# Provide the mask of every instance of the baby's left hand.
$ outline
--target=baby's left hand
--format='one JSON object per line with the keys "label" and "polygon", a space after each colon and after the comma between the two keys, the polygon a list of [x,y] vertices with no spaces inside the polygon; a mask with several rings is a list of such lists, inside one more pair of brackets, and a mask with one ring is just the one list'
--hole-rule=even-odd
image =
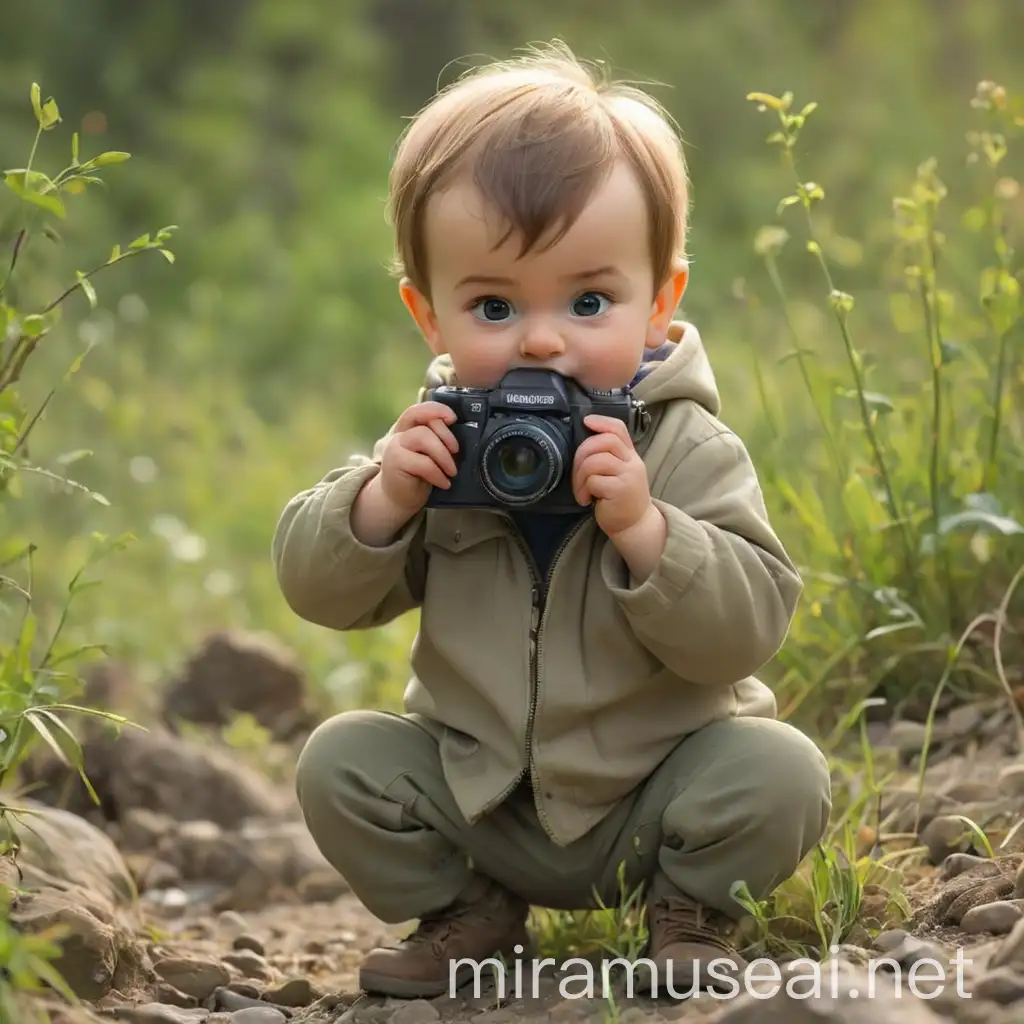
{"label": "baby's left hand", "polygon": [[638,524],[651,511],[652,503],[645,465],[635,449],[624,422],[610,417],[592,415],[585,418],[584,423],[594,434],[583,441],[576,453],[573,474],[573,487],[576,500],[584,506],[594,500],[596,521],[606,535],[612,538]]}

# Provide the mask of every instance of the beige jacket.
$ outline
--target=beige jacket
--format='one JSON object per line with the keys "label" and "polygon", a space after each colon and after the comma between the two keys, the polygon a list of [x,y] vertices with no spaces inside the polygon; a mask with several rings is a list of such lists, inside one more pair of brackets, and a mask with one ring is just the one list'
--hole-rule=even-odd
{"label": "beige jacket", "polygon": [[287,503],[277,528],[272,547],[280,587],[290,607],[302,618],[339,631],[376,627],[413,608],[422,609],[404,705],[438,736],[443,768],[454,797],[470,823],[497,806],[529,771],[542,824],[555,843],[568,844],[588,831],[651,772],[686,734],[726,715],[776,716],[775,697],[755,676],[785,640],[803,583],[769,523],[754,468],[741,441],[717,419],[720,395],[697,329],[677,322],[669,336],[679,344],[634,387],[651,411],[653,424],[637,446],[646,463],[652,496],[668,521],[667,543],[658,570],[639,586],[590,515],[575,527],[554,561],[543,615],[537,613],[532,563],[509,518],[500,512],[424,509],[388,547],[374,549],[357,542],[350,529],[350,510],[359,489],[379,471],[380,439],[371,458],[337,469]]}

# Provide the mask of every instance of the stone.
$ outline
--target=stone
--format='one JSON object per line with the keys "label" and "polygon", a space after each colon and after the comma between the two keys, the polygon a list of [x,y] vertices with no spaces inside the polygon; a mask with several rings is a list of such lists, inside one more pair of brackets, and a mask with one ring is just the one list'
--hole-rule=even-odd
{"label": "stone", "polygon": [[881,932],[875,939],[873,944],[874,948],[883,953],[887,953],[901,945],[908,936],[908,933],[902,929],[897,928]]}
{"label": "stone", "polygon": [[[104,729],[83,726],[80,737],[85,769],[108,818],[121,823],[131,809],[143,808],[177,822],[212,820],[224,828],[238,828],[247,818],[277,818],[294,806],[293,793],[285,788],[275,788],[265,776],[241,762],[232,753],[214,745],[182,738],[155,726],[145,732],[129,728],[115,735]],[[96,811],[95,803],[77,776],[70,776],[64,763],[54,756],[36,759],[23,772],[26,783],[33,785],[37,798],[51,804],[59,802],[71,812],[87,815]]]}
{"label": "stone", "polygon": [[201,1002],[209,998],[218,988],[227,984],[230,979],[230,973],[224,965],[213,959],[190,956],[171,956],[154,961],[154,968],[157,974],[180,991],[192,996]]}
{"label": "stone", "polygon": [[1018,920],[990,960],[989,967],[996,968],[1005,966],[1020,969],[1024,968],[1024,918]]}
{"label": "stone", "polygon": [[231,1024],[285,1024],[287,1017],[279,1010],[272,1007],[248,1007],[233,1012],[230,1018]]}
{"label": "stone", "polygon": [[235,938],[232,944],[232,948],[236,950],[249,950],[259,955],[265,955],[266,950],[263,942],[256,937],[246,933],[243,933]]}
{"label": "stone", "polygon": [[1000,967],[990,971],[977,982],[972,991],[972,997],[979,1000],[995,1002],[1004,1005],[1024,1000],[1024,976],[1009,967]]}
{"label": "stone", "polygon": [[240,950],[224,955],[223,959],[225,963],[237,968],[242,974],[249,978],[258,978],[264,980],[270,980],[272,976],[269,965],[263,957],[248,950]]}
{"label": "stone", "polygon": [[964,822],[957,817],[944,815],[932,819],[921,831],[918,842],[927,848],[930,862],[935,865],[939,865],[951,854],[965,851],[970,842],[970,831]]}
{"label": "stone", "polygon": [[187,1009],[156,1003],[149,1003],[136,1006],[117,1006],[111,1012],[115,1020],[127,1022],[127,1024],[199,1024],[210,1018],[210,1011],[202,1008]]}
{"label": "stone", "polygon": [[22,887],[28,889],[55,887],[66,891],[76,888],[89,892],[94,903],[97,897],[111,906],[130,905],[137,897],[137,889],[125,861],[112,841],[96,827],[77,815],[28,798],[4,796],[4,803],[10,807],[24,808],[31,814],[8,814],[0,822],[0,842],[15,841],[20,845],[18,860],[22,873]]}
{"label": "stone", "polygon": [[269,988],[263,993],[263,998],[268,1001],[282,1006],[299,1008],[308,1006],[320,999],[322,995],[311,983],[307,978],[290,978],[280,985]]}
{"label": "stone", "polygon": [[98,1000],[112,989],[129,992],[143,977],[143,951],[128,924],[89,892],[74,887],[66,891],[51,889],[18,895],[12,905],[10,915],[12,923],[20,929],[31,933],[48,932],[55,928],[63,929],[60,956],[52,962],[73,992],[84,1000]]}
{"label": "stone", "polygon": [[398,1007],[391,1016],[388,1024],[430,1024],[440,1019],[440,1014],[436,1007],[425,1000],[413,1000]]}
{"label": "stone", "polygon": [[164,688],[163,719],[173,729],[180,720],[222,728],[239,713],[249,714],[276,739],[287,740],[312,727],[315,718],[307,707],[306,677],[297,655],[272,635],[236,630],[213,632],[186,662],[178,676]]}
{"label": "stone", "polygon": [[939,876],[940,880],[948,880],[961,874],[968,870],[991,862],[986,858],[966,853],[952,853],[942,861]]}
{"label": "stone", "polygon": [[300,899],[306,904],[329,903],[333,902],[349,891],[349,887],[345,880],[333,869],[325,869],[312,872],[301,879],[298,885],[297,890]]}
{"label": "stone", "polygon": [[1024,799],[1024,764],[1013,764],[1002,769],[998,776],[997,789],[1002,795],[1016,799]]}
{"label": "stone", "polygon": [[1015,923],[1024,915],[1024,900],[1001,900],[975,907],[965,913],[960,922],[960,927],[969,934],[989,933],[998,935],[1010,933]]}

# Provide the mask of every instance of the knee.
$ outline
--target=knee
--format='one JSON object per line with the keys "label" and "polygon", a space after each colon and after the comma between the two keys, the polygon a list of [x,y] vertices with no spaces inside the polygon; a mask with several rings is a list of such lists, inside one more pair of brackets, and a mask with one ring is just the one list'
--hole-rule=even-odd
{"label": "knee", "polygon": [[748,756],[764,767],[751,782],[757,789],[767,815],[783,820],[800,819],[820,834],[826,830],[832,807],[831,778],[827,759],[814,742],[796,727],[777,720],[750,720]]}
{"label": "knee", "polygon": [[296,764],[295,787],[299,803],[304,807],[330,793],[336,798],[338,793],[338,782],[366,772],[375,757],[380,757],[382,728],[387,728],[381,720],[388,718],[377,711],[355,710],[336,715],[321,723],[309,736],[300,753]]}

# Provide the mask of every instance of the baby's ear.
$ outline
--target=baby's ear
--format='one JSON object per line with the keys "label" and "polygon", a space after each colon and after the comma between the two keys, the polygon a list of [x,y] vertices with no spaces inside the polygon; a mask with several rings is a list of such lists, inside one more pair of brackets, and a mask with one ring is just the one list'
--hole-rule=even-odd
{"label": "baby's ear", "polygon": [[435,355],[443,354],[446,350],[430,300],[407,278],[403,278],[399,285],[400,297],[416,324],[428,346]]}
{"label": "baby's ear", "polygon": [[656,348],[664,343],[668,330],[688,284],[689,272],[687,261],[679,260],[673,267],[668,277],[655,297],[648,325],[646,347]]}

